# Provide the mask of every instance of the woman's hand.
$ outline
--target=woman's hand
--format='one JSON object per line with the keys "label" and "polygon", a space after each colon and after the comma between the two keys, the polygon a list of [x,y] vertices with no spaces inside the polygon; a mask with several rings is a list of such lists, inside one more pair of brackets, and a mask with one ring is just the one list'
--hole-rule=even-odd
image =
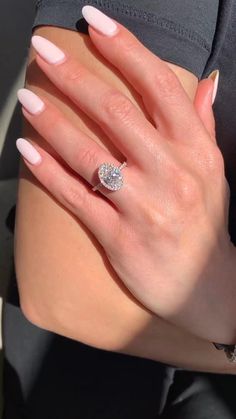
{"label": "woman's hand", "polygon": [[101,127],[104,133],[125,156],[127,167],[123,169],[125,184],[119,191],[111,192],[104,188],[92,193],[91,186],[98,183],[96,172],[102,162],[121,164],[113,156],[87,136],[73,127],[61,113],[47,100],[43,102],[32,96],[20,93],[20,98],[25,108],[23,112],[27,119],[55,150],[58,155],[57,160],[37,145],[42,160],[35,160],[36,166],[25,162],[38,179],[56,199],[77,216],[93,233],[105,250],[111,264],[123,282],[140,301],[156,314],[206,339],[229,343],[235,338],[233,318],[234,288],[233,278],[234,250],[227,231],[228,191],[224,173],[223,158],[215,142],[210,111],[210,95],[208,95],[208,117],[203,113],[199,116],[177,78],[164,62],[149,52],[129,31],[117,23],[118,31],[114,36],[104,36],[89,27],[90,38],[103,56],[119,69],[142,97],[147,112],[146,117],[121,93],[91,73],[85,68],[41,38],[34,38],[34,45],[42,57],[37,56],[38,65],[55,85]]}

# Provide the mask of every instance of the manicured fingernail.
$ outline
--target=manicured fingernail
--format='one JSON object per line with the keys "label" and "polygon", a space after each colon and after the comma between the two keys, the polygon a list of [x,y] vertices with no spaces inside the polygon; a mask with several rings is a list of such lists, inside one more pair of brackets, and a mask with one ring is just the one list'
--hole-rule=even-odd
{"label": "manicured fingernail", "polygon": [[85,19],[88,23],[90,25],[95,29],[104,35],[108,36],[112,36],[116,34],[118,31],[118,27],[112,19],[96,8],[92,6],[88,5],[87,5],[82,8],[82,14]]}
{"label": "manicured fingernail", "polygon": [[212,79],[214,83],[214,86],[212,96],[212,106],[215,100],[218,88],[219,80],[219,70],[215,70],[207,77]]}
{"label": "manicured fingernail", "polygon": [[60,63],[64,61],[66,57],[63,51],[62,51],[55,45],[50,41],[45,38],[44,38],[40,36],[36,35],[32,37],[31,41],[33,46],[39,55],[46,61],[50,64],[56,64]]}
{"label": "manicured fingernail", "polygon": [[39,164],[42,160],[42,158],[38,151],[36,150],[30,142],[22,138],[18,138],[16,142],[16,146],[18,150],[21,154],[27,161],[33,165],[35,165]]}
{"label": "manicured fingernail", "polygon": [[18,90],[17,94],[19,101],[28,112],[34,115],[39,114],[43,111],[45,107],[44,103],[36,94],[31,91],[27,89],[23,88]]}

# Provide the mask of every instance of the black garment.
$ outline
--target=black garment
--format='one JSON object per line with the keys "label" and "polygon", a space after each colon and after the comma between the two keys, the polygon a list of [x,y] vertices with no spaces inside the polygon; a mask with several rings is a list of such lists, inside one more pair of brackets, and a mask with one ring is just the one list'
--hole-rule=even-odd
{"label": "black garment", "polygon": [[188,69],[193,72],[200,78],[210,55],[215,31],[218,11],[219,0],[158,0],[126,0],[124,3],[116,0],[42,0],[37,1],[37,15],[33,26],[48,24],[80,31],[84,31],[84,23],[82,17],[81,10],[83,6],[88,4],[93,5],[119,21],[135,34],[142,42],[146,46],[152,51],[165,60],[178,64]]}
{"label": "black garment", "polygon": [[11,298],[5,309],[5,340],[6,354],[5,377],[5,410],[4,419],[103,419],[149,419],[154,418],[163,403],[173,376],[173,369],[156,362],[139,358],[96,349],[83,344],[48,332],[34,326],[25,319],[18,306],[17,288],[13,286],[11,290]]}
{"label": "black garment", "polygon": [[[13,273],[13,278],[8,302],[5,306],[4,327],[5,355],[5,383],[6,403],[4,419],[65,419],[152,419],[160,417],[164,419],[236,419],[236,402],[234,394],[235,376],[189,372],[156,362],[139,358],[102,351],[45,331],[33,326],[23,317],[18,306],[18,296]],[[34,26],[48,24],[86,32],[87,28],[81,14],[81,7],[86,4],[93,4],[126,26],[151,50],[162,58],[188,69],[201,78],[205,77],[215,68],[220,69],[220,79],[218,92],[214,107],[215,111],[218,143],[225,158],[226,173],[231,189],[230,220],[229,228],[232,239],[236,244],[235,200],[236,194],[236,159],[234,146],[236,127],[234,112],[236,105],[236,60],[236,2],[230,0],[126,0],[125,4],[115,0],[40,0],[38,4]]]}
{"label": "black garment", "polygon": [[236,377],[229,375],[212,374],[187,371],[157,362],[140,358],[97,349],[38,328],[27,321],[20,310],[16,284],[13,279],[9,292],[9,296],[4,312],[4,340],[5,348],[4,393],[5,405],[3,419],[141,419],[236,419],[236,406],[235,391]]}

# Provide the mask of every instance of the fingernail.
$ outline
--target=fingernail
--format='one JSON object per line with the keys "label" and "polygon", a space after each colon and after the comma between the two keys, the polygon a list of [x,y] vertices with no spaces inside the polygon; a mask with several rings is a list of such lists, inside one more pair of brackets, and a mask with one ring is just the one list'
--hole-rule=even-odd
{"label": "fingernail", "polygon": [[62,51],[55,45],[50,41],[45,38],[44,38],[40,36],[36,35],[32,37],[31,41],[33,46],[39,55],[46,61],[50,64],[56,64],[60,63],[64,61],[66,57],[63,51]]}
{"label": "fingernail", "polygon": [[212,94],[212,106],[214,102],[216,97],[218,88],[219,80],[219,71],[218,69],[213,71],[212,72],[212,73],[207,77],[212,79],[214,83],[214,86]]}
{"label": "fingernail", "polygon": [[39,114],[43,111],[45,107],[44,103],[36,94],[29,90],[24,88],[18,90],[17,95],[19,101],[28,112],[34,115]]}
{"label": "fingernail", "polygon": [[108,36],[112,36],[116,34],[118,31],[118,27],[112,19],[96,8],[92,6],[88,5],[87,5],[82,8],[82,14],[85,19],[92,27],[100,32],[104,35]]}
{"label": "fingernail", "polygon": [[18,150],[21,154],[27,161],[33,165],[35,165],[39,164],[42,160],[42,158],[38,151],[34,148],[30,142],[22,138],[18,138],[16,142],[16,146]]}

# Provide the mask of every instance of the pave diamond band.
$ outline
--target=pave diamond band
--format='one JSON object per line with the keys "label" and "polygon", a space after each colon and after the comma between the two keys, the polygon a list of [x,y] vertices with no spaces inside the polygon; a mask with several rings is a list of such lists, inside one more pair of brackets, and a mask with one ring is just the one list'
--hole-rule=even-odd
{"label": "pave diamond band", "polygon": [[103,185],[103,186],[112,191],[120,190],[123,185],[124,180],[123,179],[123,175],[121,171],[126,165],[127,167],[127,162],[123,162],[119,167],[117,167],[112,164],[108,163],[104,163],[99,166],[98,172],[98,176],[100,181],[97,185],[92,188],[93,192],[100,188],[99,187]]}

